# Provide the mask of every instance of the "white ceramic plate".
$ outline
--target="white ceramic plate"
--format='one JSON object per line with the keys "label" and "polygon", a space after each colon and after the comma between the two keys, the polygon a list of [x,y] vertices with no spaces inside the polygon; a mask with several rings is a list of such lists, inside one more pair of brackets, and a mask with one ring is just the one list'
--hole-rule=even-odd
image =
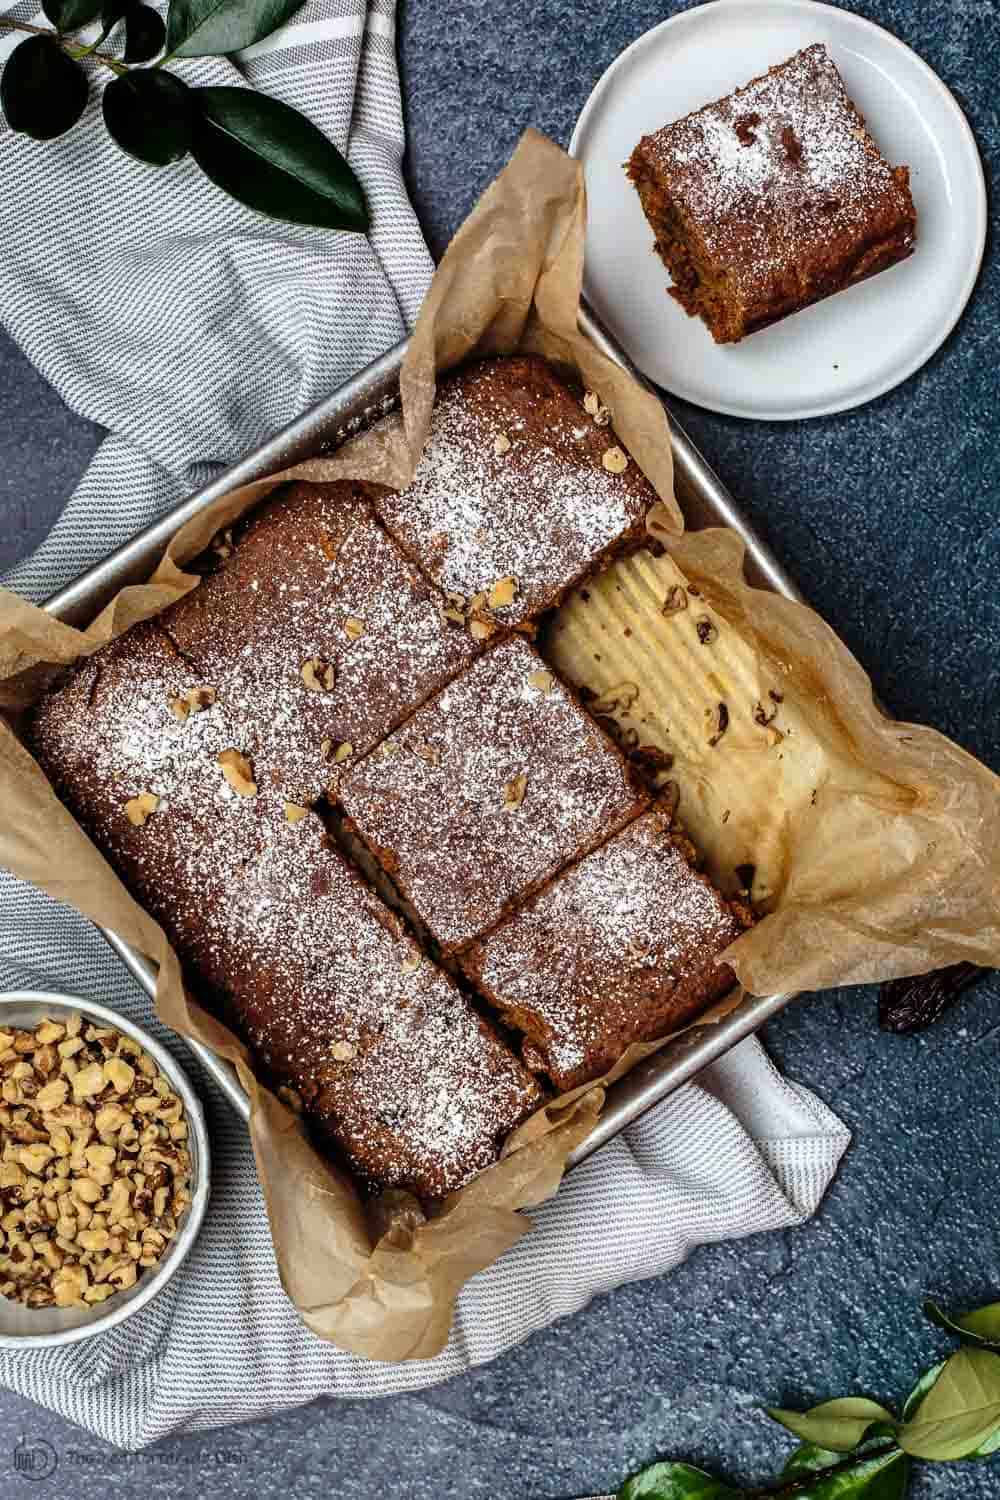
{"label": "white ceramic plate", "polygon": [[[584,292],[598,314],[647,376],[669,392],[708,409],[749,418],[789,420],[850,409],[887,392],[922,366],[950,333],[972,292],[986,241],[986,198],[982,167],[972,133],[953,95],[919,57],[891,34],[858,16],[812,0],[717,0],[664,21],[632,44],[604,73],[580,116],[569,148],[583,163],[589,199]],[[623,167],[640,136],[725,95],[816,40],[824,42],[886,158],[909,165],[919,224],[915,254],[895,267],[732,345],[716,345],[700,319],[690,318],[665,291],[669,276],[652,250],[652,235]]]}

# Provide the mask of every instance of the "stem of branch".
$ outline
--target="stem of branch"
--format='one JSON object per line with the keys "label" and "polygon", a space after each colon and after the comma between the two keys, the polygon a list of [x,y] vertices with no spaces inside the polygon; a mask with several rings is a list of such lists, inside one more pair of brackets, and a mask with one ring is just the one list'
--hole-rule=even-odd
{"label": "stem of branch", "polygon": [[863,1453],[850,1454],[835,1465],[787,1480],[775,1487],[763,1487],[743,1492],[742,1500],[791,1500],[814,1487],[820,1479],[846,1472],[874,1458],[886,1456],[898,1446],[894,1443],[888,1443],[882,1448],[873,1448]]}
{"label": "stem of branch", "polygon": [[66,42],[52,30],[28,23],[12,20],[6,17],[0,17],[0,28],[14,29],[36,35],[52,37],[69,56],[76,59],[92,56],[118,75],[125,73],[129,70],[117,60],[99,52],[94,51],[92,47],[86,47]]}

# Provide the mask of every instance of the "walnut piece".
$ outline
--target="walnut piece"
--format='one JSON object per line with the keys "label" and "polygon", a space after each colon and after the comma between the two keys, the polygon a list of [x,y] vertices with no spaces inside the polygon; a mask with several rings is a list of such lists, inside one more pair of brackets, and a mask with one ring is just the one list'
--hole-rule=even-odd
{"label": "walnut piece", "polygon": [[181,721],[186,720],[190,715],[195,714],[214,704],[217,699],[216,688],[202,685],[191,688],[185,694],[169,699],[169,710]]}
{"label": "walnut piece", "polygon": [[528,680],[530,685],[543,694],[547,694],[551,691],[554,684],[554,678],[551,672],[544,670],[537,670],[529,674]]}
{"label": "walnut piece", "polygon": [[125,813],[130,823],[138,827],[143,825],[149,816],[157,810],[160,800],[158,795],[150,792],[142,792],[125,803]]}
{"label": "walnut piece", "polygon": [[516,577],[510,576],[497,580],[493,585],[488,594],[488,604],[491,609],[500,609],[512,603],[518,591],[518,581]]}
{"label": "walnut piece", "polygon": [[[110,1027],[87,1023],[76,1012],[61,1022],[46,1019],[33,1029],[0,1034],[0,1080],[4,1102],[0,1112],[0,1283],[3,1294],[29,1307],[95,1305],[134,1283],[140,1273],[158,1264],[190,1200],[191,1158],[185,1146],[187,1127],[181,1102],[151,1057],[136,1042]],[[79,1067],[73,1057],[83,1050],[86,1061]],[[58,1061],[63,1076],[51,1076]]]}
{"label": "walnut piece", "polygon": [[521,806],[524,800],[528,778],[527,773],[522,772],[505,784],[504,789],[503,801],[504,811],[513,812]]}
{"label": "walnut piece", "polygon": [[301,678],[309,690],[317,692],[328,692],[332,690],[335,684],[335,671],[332,665],[317,657],[312,657],[303,662],[300,671]]}
{"label": "walnut piece", "polygon": [[330,1043],[329,1048],[330,1055],[337,1061],[352,1061],[357,1055],[357,1047],[351,1042],[344,1040],[337,1040]]}
{"label": "walnut piece", "polygon": [[104,1065],[103,1070],[104,1079],[116,1093],[126,1094],[134,1083],[136,1075],[135,1070],[125,1059],[118,1057],[110,1058]]}
{"label": "walnut piece", "polygon": [[639,695],[639,685],[633,682],[626,681],[605,690],[602,696],[589,702],[588,707],[591,713],[598,716],[613,714],[616,710],[626,713],[633,706]]}
{"label": "walnut piece", "polygon": [[613,474],[619,474],[624,473],[628,466],[629,460],[624,451],[619,446],[615,445],[606,450],[602,456],[602,464],[605,470]]}
{"label": "walnut piece", "polygon": [[588,391],[585,395],[583,404],[586,411],[593,419],[596,426],[601,427],[610,425],[612,418],[612,414],[609,408],[602,403],[596,393]]}
{"label": "walnut piece", "polygon": [[509,437],[503,433],[499,433],[494,440],[494,453],[498,456],[502,456],[510,450],[511,444]]}
{"label": "walnut piece", "polygon": [[284,804],[284,812],[287,822],[294,825],[304,819],[308,815],[309,809],[302,805],[286,801]]}
{"label": "walnut piece", "polygon": [[365,622],[356,617],[348,617],[344,623],[344,628],[348,638],[354,641],[358,640],[364,633],[365,629]]}
{"label": "walnut piece", "polygon": [[241,796],[249,797],[257,795],[257,788],[249,760],[236,749],[228,749],[219,753],[217,761],[228,784]]}

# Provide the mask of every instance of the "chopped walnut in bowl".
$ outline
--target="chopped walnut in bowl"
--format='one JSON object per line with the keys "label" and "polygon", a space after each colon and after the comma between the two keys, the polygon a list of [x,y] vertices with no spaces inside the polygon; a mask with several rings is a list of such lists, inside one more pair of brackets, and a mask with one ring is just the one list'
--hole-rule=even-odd
{"label": "chopped walnut in bowl", "polygon": [[181,1264],[199,1229],[208,1193],[208,1143],[199,1101],[173,1058],[153,1037],[106,1008],[67,996],[20,992],[0,996],[0,1347],[29,1347],[74,1341],[125,1319],[156,1294]]}

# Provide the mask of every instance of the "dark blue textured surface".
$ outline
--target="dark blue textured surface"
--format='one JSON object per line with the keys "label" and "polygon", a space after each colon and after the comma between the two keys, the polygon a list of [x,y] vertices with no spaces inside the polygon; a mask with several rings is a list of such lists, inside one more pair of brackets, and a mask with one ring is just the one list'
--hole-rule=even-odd
{"label": "dark blue textured surface", "polygon": [[[760,1401],[806,1402],[858,1389],[891,1400],[947,1342],[919,1317],[919,1297],[929,1290],[960,1305],[1000,1291],[996,1189],[1000,985],[994,975],[925,1038],[886,1038],[875,1030],[873,992],[854,989],[802,1000],[769,1028],[768,1046],[791,1075],[815,1086],[855,1130],[855,1143],[819,1217],[801,1230],[703,1250],[671,1277],[621,1289],[488,1367],[418,1398],[317,1406],[281,1419],[220,1434],[221,1463],[202,1439],[163,1444],[156,1459],[117,1469],[98,1443],[11,1396],[0,1397],[0,1496],[47,1492],[13,1474],[7,1456],[22,1429],[65,1451],[57,1489],[70,1500],[108,1482],[161,1498],[284,1492],[349,1499],[376,1494],[565,1497],[608,1486],[659,1454],[685,1456],[745,1480],[767,1477],[789,1444],[759,1412]],[[996,478],[998,263],[991,244],[980,285],[956,333],[927,369],[881,401],[837,418],[769,427],[680,408],[677,413],[808,594],[871,670],[879,692],[898,715],[935,724],[999,769],[1000,487]],[[647,0],[549,0],[500,6],[493,0],[403,0],[401,48],[410,137],[410,184],[432,247],[438,252],[529,123],[565,142],[594,80],[624,45],[675,8]],[[0,341],[0,568],[45,534],[99,434],[68,413],[11,348]],[[870,0],[866,11],[915,46],[962,100],[989,169],[1000,147],[995,5],[974,0]],[[1000,1493],[1000,1466],[940,1465],[913,1489],[919,1500],[977,1500]],[[73,1469],[66,1449],[89,1452],[95,1464]]]}

